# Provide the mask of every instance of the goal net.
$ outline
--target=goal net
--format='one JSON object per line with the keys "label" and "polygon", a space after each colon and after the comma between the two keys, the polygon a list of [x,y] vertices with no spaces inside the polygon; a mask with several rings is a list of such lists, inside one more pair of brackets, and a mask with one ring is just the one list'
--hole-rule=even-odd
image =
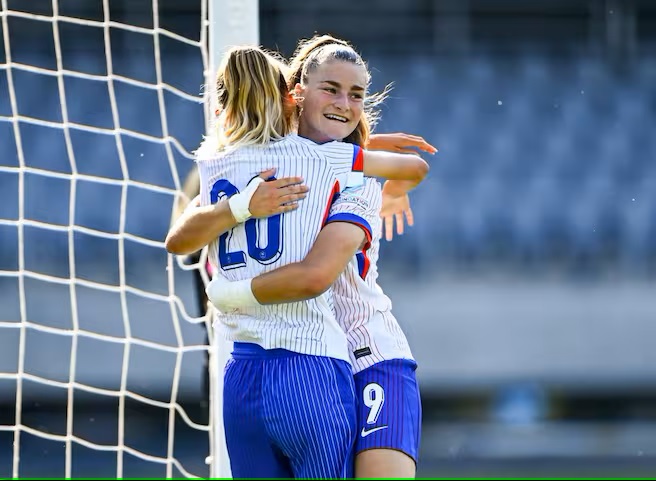
{"label": "goal net", "polygon": [[[213,353],[210,316],[206,316],[198,295],[207,279],[202,258],[184,259],[166,254],[163,242],[186,175],[194,169],[193,156],[211,116],[204,88],[226,45],[257,42],[257,1],[95,0],[0,0],[0,369],[0,477],[205,477],[229,474],[221,438],[220,399],[214,399],[210,410],[206,387],[208,367],[223,364],[206,360]],[[214,366],[210,380],[216,392],[221,380]]]}

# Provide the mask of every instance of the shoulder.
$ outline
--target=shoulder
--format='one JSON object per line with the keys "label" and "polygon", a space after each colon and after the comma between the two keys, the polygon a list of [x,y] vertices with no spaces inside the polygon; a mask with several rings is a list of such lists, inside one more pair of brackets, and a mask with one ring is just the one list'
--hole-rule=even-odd
{"label": "shoulder", "polygon": [[338,141],[332,141],[322,144],[315,144],[317,150],[324,156],[332,160],[337,160],[353,164],[356,160],[359,147],[350,143]]}
{"label": "shoulder", "polygon": [[380,183],[374,178],[366,177],[364,183],[355,187],[348,187],[343,191],[338,199],[338,202],[357,205],[362,208],[367,209],[379,210],[381,203],[381,195],[382,193]]}
{"label": "shoulder", "polygon": [[196,162],[201,162],[222,157],[226,153],[220,149],[218,139],[213,136],[204,138],[199,147],[195,152],[195,158]]}
{"label": "shoulder", "polygon": [[372,177],[363,177],[364,181],[356,186],[351,186],[346,188],[343,192],[355,195],[365,196],[378,195],[382,192],[382,188],[380,182],[376,178]]}
{"label": "shoulder", "polygon": [[306,150],[310,145],[303,141],[306,139],[304,139],[295,134],[289,134],[279,139],[270,141],[269,143],[264,146],[260,146],[268,150],[287,152],[290,150]]}

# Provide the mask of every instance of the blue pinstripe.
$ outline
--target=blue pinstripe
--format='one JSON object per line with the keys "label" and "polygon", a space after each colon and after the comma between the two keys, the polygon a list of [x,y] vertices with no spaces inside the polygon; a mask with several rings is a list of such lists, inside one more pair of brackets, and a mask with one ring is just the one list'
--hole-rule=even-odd
{"label": "blue pinstripe", "polygon": [[351,367],[347,362],[322,356],[305,355],[281,349],[265,350],[253,344],[236,343],[232,358],[228,361],[224,383],[224,419],[227,444],[233,476],[237,478],[248,477],[346,478],[353,477],[353,455],[356,424],[356,401]]}
{"label": "blue pinstripe", "polygon": [[[356,445],[356,454],[364,450],[382,448],[394,449],[404,452],[417,462],[418,458],[421,434],[421,423],[422,409],[416,373],[417,364],[413,360],[405,359],[390,359],[375,364],[355,374],[355,382],[358,399],[358,431]],[[370,419],[371,408],[365,405],[362,398],[367,395],[366,386],[374,383],[383,391],[384,401],[374,420]],[[369,430],[373,432],[367,434]]]}

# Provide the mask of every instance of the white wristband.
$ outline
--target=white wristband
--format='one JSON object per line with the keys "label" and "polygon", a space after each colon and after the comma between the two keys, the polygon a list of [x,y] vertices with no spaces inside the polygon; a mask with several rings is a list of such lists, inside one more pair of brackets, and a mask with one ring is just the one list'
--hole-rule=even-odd
{"label": "white wristband", "polygon": [[249,209],[250,201],[253,195],[257,189],[260,183],[265,181],[261,177],[257,176],[251,180],[243,192],[236,194],[229,198],[229,206],[233,216],[238,223],[242,223],[250,218],[252,215]]}
{"label": "white wristband", "polygon": [[237,306],[248,308],[262,305],[257,300],[254,295],[251,287],[252,279],[248,279],[237,281],[233,284],[234,290],[230,293],[231,299]]}
{"label": "white wristband", "polygon": [[236,309],[256,307],[261,305],[255,297],[251,289],[251,278],[238,281],[228,281],[219,275],[207,285],[206,293],[210,302],[222,312],[226,313]]}

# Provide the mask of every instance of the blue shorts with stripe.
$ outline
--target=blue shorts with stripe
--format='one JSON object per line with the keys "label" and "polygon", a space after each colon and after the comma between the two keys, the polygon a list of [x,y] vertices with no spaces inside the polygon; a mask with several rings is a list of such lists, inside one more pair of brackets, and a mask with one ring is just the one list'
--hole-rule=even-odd
{"label": "blue shorts with stripe", "polygon": [[395,359],[379,362],[355,374],[356,394],[358,398],[358,430],[356,444],[356,453],[369,449],[384,448],[399,450],[410,456],[417,462],[420,442],[422,411],[418,384],[415,372],[418,364],[408,359]]}
{"label": "blue shorts with stripe", "polygon": [[282,349],[266,350],[254,344],[235,342],[232,356],[226,364],[224,380],[223,411],[226,442],[233,478],[353,478],[353,463],[356,422],[356,403],[351,365],[345,361],[327,357],[301,354]]}

